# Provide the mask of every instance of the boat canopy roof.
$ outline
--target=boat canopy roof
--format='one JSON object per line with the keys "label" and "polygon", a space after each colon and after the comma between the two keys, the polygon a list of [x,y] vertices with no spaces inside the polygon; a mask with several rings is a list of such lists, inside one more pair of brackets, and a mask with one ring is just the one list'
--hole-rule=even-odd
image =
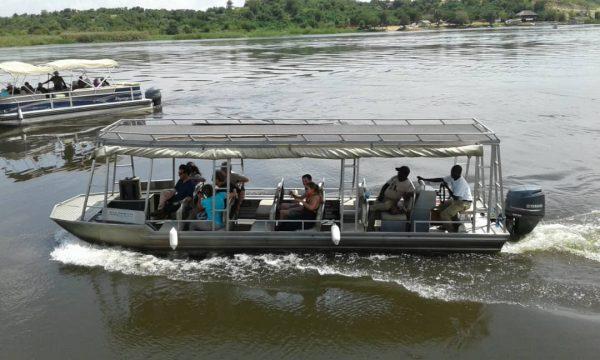
{"label": "boat canopy roof", "polygon": [[476,119],[400,119],[366,120],[227,120],[121,120],[101,130],[95,156],[126,155],[150,158],[185,158],[208,159],[242,158],[251,159],[301,158],[342,159],[366,157],[394,158],[399,157],[434,157],[479,156],[483,154],[483,145],[499,144],[499,140],[493,132]]}
{"label": "boat canopy roof", "polygon": [[119,66],[118,62],[114,60],[110,59],[100,59],[96,60],[78,59],[66,59],[50,62],[44,65],[49,67],[53,69],[53,71],[70,70],[94,69],[103,68],[115,68]]}
{"label": "boat canopy roof", "polygon": [[119,66],[118,62],[110,59],[89,60],[83,59],[66,59],[55,61],[40,65],[34,65],[27,63],[15,61],[4,62],[0,63],[0,70],[15,76],[48,74],[54,71],[71,70],[79,70],[90,69],[107,68],[105,69],[115,68]]}
{"label": "boat canopy roof", "polygon": [[39,75],[46,74],[53,71],[53,69],[47,66],[38,66],[22,62],[14,61],[0,63],[0,70],[10,74],[13,76],[32,75]]}

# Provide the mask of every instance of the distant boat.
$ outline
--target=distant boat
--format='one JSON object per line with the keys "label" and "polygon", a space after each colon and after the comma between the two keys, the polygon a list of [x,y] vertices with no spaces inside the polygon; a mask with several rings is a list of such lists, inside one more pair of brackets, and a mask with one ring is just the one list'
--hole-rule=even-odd
{"label": "distant boat", "polygon": [[[114,83],[112,79],[112,70],[120,66],[116,61],[109,59],[92,60],[76,59],[64,59],[41,65],[35,65],[14,61],[0,63],[0,73],[4,72],[12,78],[7,89],[2,90],[0,98],[0,125],[16,126],[33,124],[43,122],[111,114],[118,114],[139,112],[144,113],[152,112],[154,106],[160,105],[161,95],[159,90],[150,89],[143,94],[139,83]],[[38,79],[33,84],[39,83],[40,76],[46,76],[50,79],[50,74],[59,71],[70,71],[70,78],[77,81],[65,82],[66,89],[57,90],[49,89],[37,89],[25,82],[28,78]],[[91,70],[102,71],[102,77],[98,77],[92,82],[86,73]]]}

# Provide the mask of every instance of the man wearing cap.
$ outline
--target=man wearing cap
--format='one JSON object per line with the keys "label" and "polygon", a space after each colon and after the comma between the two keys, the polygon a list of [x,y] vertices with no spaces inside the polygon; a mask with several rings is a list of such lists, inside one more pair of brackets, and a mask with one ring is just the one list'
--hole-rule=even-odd
{"label": "man wearing cap", "polygon": [[[395,214],[410,212],[410,200],[414,194],[415,188],[412,182],[408,177],[410,173],[410,169],[406,166],[402,166],[395,169],[398,173],[384,184],[374,204],[370,206],[369,221],[369,228],[372,229],[375,220],[380,217],[381,212],[386,211]],[[398,206],[402,198],[404,201],[401,208]]]}
{"label": "man wearing cap", "polygon": [[52,74],[54,75],[45,82],[41,84],[46,84],[50,82],[52,82],[54,87],[53,89],[54,91],[58,91],[67,90],[67,86],[63,78],[60,76],[58,71],[56,71]]}

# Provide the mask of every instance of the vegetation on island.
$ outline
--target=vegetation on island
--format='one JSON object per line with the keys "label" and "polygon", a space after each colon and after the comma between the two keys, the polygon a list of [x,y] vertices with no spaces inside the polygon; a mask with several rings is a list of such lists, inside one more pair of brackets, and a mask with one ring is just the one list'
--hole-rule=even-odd
{"label": "vegetation on island", "polygon": [[246,0],[243,7],[233,7],[231,1],[224,1],[224,6],[211,8],[204,11],[186,10],[164,10],[144,9],[139,7],[86,10],[67,9],[55,12],[44,11],[40,14],[16,14],[10,17],[0,17],[0,46],[21,46],[54,43],[73,43],[175,39],[188,39],[334,33],[379,28],[396,25],[404,27],[410,24],[419,22],[436,26],[463,26],[500,24],[523,10],[532,10],[538,14],[538,21],[557,21],[600,22],[600,0],[374,0],[367,2],[352,0]]}

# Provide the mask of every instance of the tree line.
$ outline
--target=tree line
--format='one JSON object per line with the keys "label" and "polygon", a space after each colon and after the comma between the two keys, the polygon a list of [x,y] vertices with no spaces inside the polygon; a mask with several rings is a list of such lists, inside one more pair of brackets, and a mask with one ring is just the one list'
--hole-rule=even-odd
{"label": "tree line", "polygon": [[[374,0],[367,2],[352,0],[247,0],[242,8],[233,7],[231,1],[224,1],[223,7],[214,7],[204,11],[186,10],[157,10],[138,7],[130,8],[102,8],[94,10],[82,10],[66,9],[54,12],[44,11],[40,14],[19,14],[0,18],[0,35],[54,35],[72,33],[126,32],[131,31],[169,35],[236,31],[247,32],[264,29],[275,30],[293,27],[301,29],[371,27],[393,25],[405,25],[423,20],[435,23],[445,22],[459,26],[466,25],[473,21],[484,21],[492,23],[498,19],[504,20],[512,18],[522,10],[532,10],[539,14],[538,20],[564,21],[574,14],[553,5],[547,0]],[[600,0],[561,0],[563,5],[573,1],[581,8],[590,10],[600,6]],[[596,11],[595,19],[600,21],[600,11]],[[592,12],[586,13],[593,22]]]}

